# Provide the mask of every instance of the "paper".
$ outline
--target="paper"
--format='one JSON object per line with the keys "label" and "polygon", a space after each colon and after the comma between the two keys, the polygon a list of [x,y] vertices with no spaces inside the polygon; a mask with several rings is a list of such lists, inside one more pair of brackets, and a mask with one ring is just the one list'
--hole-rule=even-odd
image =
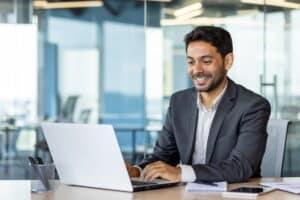
{"label": "paper", "polygon": [[217,184],[217,186],[207,185],[209,184],[193,183],[188,183],[186,186],[185,190],[188,191],[194,191],[211,192],[222,192],[227,191],[227,182],[214,182],[212,183]]}
{"label": "paper", "polygon": [[30,200],[31,198],[30,181],[19,181],[5,180],[1,180],[0,183],[1,192],[0,193],[0,199],[3,200]]}
{"label": "paper", "polygon": [[260,183],[260,185],[269,187],[279,189],[285,191],[294,193],[299,194],[300,194],[300,181],[299,183],[295,183],[279,182],[267,182],[265,183]]}

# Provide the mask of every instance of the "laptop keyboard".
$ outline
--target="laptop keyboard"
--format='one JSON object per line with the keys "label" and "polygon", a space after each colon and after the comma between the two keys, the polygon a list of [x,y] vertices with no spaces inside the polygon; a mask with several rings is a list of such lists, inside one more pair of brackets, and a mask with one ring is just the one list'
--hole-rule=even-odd
{"label": "laptop keyboard", "polygon": [[151,185],[157,184],[159,183],[153,182],[139,181],[137,181],[131,180],[132,185],[136,186],[140,186]]}

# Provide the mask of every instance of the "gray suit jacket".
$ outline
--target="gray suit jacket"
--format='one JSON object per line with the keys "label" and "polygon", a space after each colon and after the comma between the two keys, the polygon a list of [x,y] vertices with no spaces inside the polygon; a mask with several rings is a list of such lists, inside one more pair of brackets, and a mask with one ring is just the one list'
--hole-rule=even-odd
{"label": "gray suit jacket", "polygon": [[206,157],[206,164],[192,164],[192,157],[194,149],[198,110],[197,107],[197,91],[193,88],[177,92],[172,95],[165,123],[154,149],[154,153],[139,164],[141,168],[152,162],[160,160],[175,166],[181,162],[183,164],[192,165],[196,175],[196,181],[218,181],[239,182],[244,181],[252,177],[260,177],[260,166],[265,150],[267,135],[266,128],[270,113],[270,106],[267,100],[260,96],[235,83],[228,78],[228,85],[217,110],[211,126],[207,144]]}

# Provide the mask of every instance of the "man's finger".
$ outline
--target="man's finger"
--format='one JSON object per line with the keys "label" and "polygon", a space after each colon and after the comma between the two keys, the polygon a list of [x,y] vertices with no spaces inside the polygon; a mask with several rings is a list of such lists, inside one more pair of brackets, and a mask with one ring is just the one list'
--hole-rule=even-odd
{"label": "man's finger", "polygon": [[151,181],[155,179],[160,177],[162,173],[161,169],[157,169],[153,170],[148,172],[150,173],[145,174],[144,180]]}
{"label": "man's finger", "polygon": [[143,171],[142,170],[142,174],[141,177],[144,178],[148,175],[147,174],[151,173],[152,172],[160,169],[162,167],[160,166],[153,165],[151,166],[145,167]]}

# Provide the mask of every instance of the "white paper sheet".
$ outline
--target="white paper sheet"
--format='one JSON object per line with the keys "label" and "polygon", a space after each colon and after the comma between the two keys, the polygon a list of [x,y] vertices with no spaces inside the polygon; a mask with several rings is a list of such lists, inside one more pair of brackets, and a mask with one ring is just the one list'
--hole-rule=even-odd
{"label": "white paper sheet", "polygon": [[279,182],[267,182],[265,183],[260,183],[260,185],[269,187],[279,189],[285,191],[294,193],[299,194],[300,194],[300,181],[299,183],[295,183]]}
{"label": "white paper sheet", "polygon": [[223,192],[227,190],[227,182],[215,182],[213,183],[218,185],[217,186],[207,185],[209,184],[193,183],[188,183],[186,186],[185,190],[188,191],[194,191],[211,192]]}
{"label": "white paper sheet", "polygon": [[4,181],[0,181],[0,189],[1,187],[0,198],[2,200],[30,200],[31,198],[31,188],[30,181],[24,181],[6,180],[2,180]]}

